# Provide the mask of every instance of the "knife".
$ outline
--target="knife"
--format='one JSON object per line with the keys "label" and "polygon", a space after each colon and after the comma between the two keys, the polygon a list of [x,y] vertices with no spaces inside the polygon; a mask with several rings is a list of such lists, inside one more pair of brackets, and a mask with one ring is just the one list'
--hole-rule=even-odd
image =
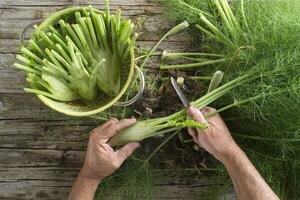
{"label": "knife", "polygon": [[[171,81],[172,85],[176,92],[178,96],[182,102],[186,109],[187,108],[189,107],[189,102],[185,96],[182,90],[175,79],[176,78],[171,77]],[[184,140],[182,135],[181,134],[180,132],[179,136],[180,140],[184,142],[185,144],[185,140]],[[191,129],[194,133],[195,136],[197,134],[197,130],[195,128],[191,128]],[[188,119],[189,119],[188,115],[187,118]]]}
{"label": "knife", "polygon": [[175,79],[176,78],[171,77],[171,81],[172,85],[180,99],[183,104],[186,108],[189,106],[189,102],[185,96],[183,92]]}

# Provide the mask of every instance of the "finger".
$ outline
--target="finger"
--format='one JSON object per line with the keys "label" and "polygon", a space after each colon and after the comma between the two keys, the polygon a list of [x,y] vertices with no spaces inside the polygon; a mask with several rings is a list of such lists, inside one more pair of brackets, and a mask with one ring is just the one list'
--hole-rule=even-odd
{"label": "finger", "polygon": [[120,163],[118,164],[122,164],[137,148],[140,147],[140,144],[136,142],[131,142],[133,143],[129,143],[117,151],[116,151],[118,159],[119,157],[119,161]]}
{"label": "finger", "polygon": [[204,115],[210,113],[214,112],[217,110],[214,108],[210,107],[206,107],[201,110],[201,111]]}
{"label": "finger", "polygon": [[204,116],[198,109],[193,106],[189,106],[191,107],[188,107],[187,112],[188,116],[192,118],[194,120],[204,124],[207,124],[207,122]]}
{"label": "finger", "polygon": [[102,148],[103,150],[103,152],[114,152],[114,149],[109,145],[105,143],[98,143],[98,144],[101,150]]}
{"label": "finger", "polygon": [[119,121],[115,118],[110,118],[110,119],[100,126],[92,130],[92,133],[102,133],[103,128],[104,129],[113,123],[117,122]]}
{"label": "finger", "polygon": [[124,119],[115,123],[113,123],[108,126],[102,131],[104,136],[105,136],[107,140],[108,139],[112,137],[114,135],[119,131],[134,124],[135,122],[136,124],[136,119]]}
{"label": "finger", "polygon": [[216,118],[220,118],[220,116],[218,112],[217,112],[215,108],[210,107],[206,107],[201,110],[201,111],[203,115],[204,115],[208,122],[209,121],[211,120],[209,119]]}
{"label": "finger", "polygon": [[116,130],[117,132],[132,125],[136,123],[136,119],[134,118],[130,119],[124,119],[120,121],[116,124]]}
{"label": "finger", "polygon": [[[208,118],[206,118],[208,123],[214,125],[212,124],[224,123],[222,118],[221,117],[219,113],[217,113],[215,108],[207,107],[205,108],[204,108],[202,112],[204,115],[208,115]],[[212,114],[214,115],[211,115]]]}
{"label": "finger", "polygon": [[194,142],[198,144],[198,136],[197,138],[198,134],[195,129],[191,128],[188,128],[188,132],[190,136],[191,135],[194,141]]}

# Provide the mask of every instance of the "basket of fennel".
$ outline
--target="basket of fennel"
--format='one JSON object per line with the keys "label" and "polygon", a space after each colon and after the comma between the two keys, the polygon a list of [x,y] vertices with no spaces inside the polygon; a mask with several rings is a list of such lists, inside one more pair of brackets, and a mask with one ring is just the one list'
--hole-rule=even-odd
{"label": "basket of fennel", "polygon": [[[105,110],[114,105],[118,104],[121,98],[127,90],[133,78],[135,69],[139,72],[140,77],[143,81],[143,76],[141,72],[135,64],[134,47],[138,35],[133,33],[134,26],[132,22],[122,17],[119,9],[115,15],[110,15],[108,1],[106,1],[106,13],[91,7],[73,7],[62,10],[53,14],[43,21],[39,26],[35,25],[35,31],[29,41],[27,46],[21,44],[20,48],[22,53],[16,56],[18,63],[14,63],[16,68],[26,71],[27,76],[26,81],[30,84],[30,88],[23,88],[26,92],[35,94],[44,103],[51,108],[62,113],[73,116],[87,116],[96,114]],[[139,94],[132,100],[128,103],[133,103],[142,93],[143,83]],[[23,34],[28,27],[26,27],[21,35],[21,43],[23,39]]]}

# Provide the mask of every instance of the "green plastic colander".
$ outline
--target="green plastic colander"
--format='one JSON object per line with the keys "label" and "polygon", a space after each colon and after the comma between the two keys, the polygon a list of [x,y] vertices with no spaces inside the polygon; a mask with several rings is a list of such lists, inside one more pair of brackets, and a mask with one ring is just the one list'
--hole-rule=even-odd
{"label": "green plastic colander", "polygon": [[[121,106],[127,106],[132,104],[140,98],[143,92],[145,84],[143,73],[141,71],[135,64],[135,58],[133,49],[131,49],[130,54],[130,62],[122,67],[121,72],[121,87],[120,91],[117,96],[112,97],[107,95],[103,93],[99,94],[96,100],[90,102],[79,100],[68,102],[63,102],[52,99],[42,95],[36,95],[42,102],[51,108],[59,112],[72,116],[87,116],[94,115],[105,110],[114,105]],[[41,23],[38,27],[41,31],[47,32],[50,25],[55,26],[58,24],[59,20],[63,19],[68,22],[71,23],[75,20],[69,16],[75,15],[76,12],[84,12],[89,9],[92,9],[89,7],[71,7],[60,11],[50,16]],[[134,76],[136,70],[137,74],[135,75],[140,78],[141,82],[141,86],[139,91],[137,95],[132,99],[126,102],[119,102],[121,98],[126,92]],[[21,44],[24,44],[24,37],[25,33],[31,26],[40,23],[36,21],[26,26],[22,32],[20,38]],[[103,12],[93,8],[95,13],[103,13]],[[31,40],[37,40],[35,34],[33,34]]]}

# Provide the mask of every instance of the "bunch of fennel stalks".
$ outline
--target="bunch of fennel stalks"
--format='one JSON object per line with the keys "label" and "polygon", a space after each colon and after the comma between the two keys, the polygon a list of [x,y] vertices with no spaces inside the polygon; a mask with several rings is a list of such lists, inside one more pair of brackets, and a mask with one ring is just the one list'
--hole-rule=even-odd
{"label": "bunch of fennel stalks", "polygon": [[132,35],[134,26],[132,22],[122,17],[119,9],[115,15],[110,15],[109,10],[108,0],[106,0],[106,13],[101,12],[91,7],[83,7],[78,11],[69,13],[60,19],[57,24],[51,24],[47,27],[42,29],[35,25],[35,32],[27,47],[23,46],[20,47],[22,54],[16,57],[19,62],[14,65],[18,68],[27,72],[27,80],[30,84],[32,88],[25,88],[26,92],[42,95],[58,101],[65,102],[80,100],[90,102],[98,99],[100,95],[117,96],[121,88],[121,71],[123,66],[130,64],[130,52],[134,47],[138,34]]}
{"label": "bunch of fennel stalks", "polygon": [[[162,58],[168,60],[179,60],[185,64],[174,64],[161,66],[161,70],[186,69],[193,70],[206,76],[213,76],[217,70],[224,71],[222,83],[223,85],[209,92],[194,102],[195,106],[200,109],[208,105],[218,108],[217,112],[221,112],[235,138],[250,157],[260,171],[282,199],[292,199],[299,196],[300,160],[300,109],[300,40],[299,36],[300,28],[300,2],[296,0],[266,0],[232,1],[230,5],[226,0],[166,0],[166,5],[170,7],[166,17],[178,20],[186,20],[195,26],[192,36],[196,36],[193,44],[199,44],[197,52],[178,52],[174,53],[164,52]],[[142,121],[122,131],[111,140],[111,144],[120,144],[132,141],[138,141],[158,134],[171,132],[190,125],[184,121],[177,122],[187,114],[183,110],[170,116]],[[206,93],[209,89],[209,85],[206,85],[207,90],[201,89]],[[207,119],[215,113],[209,113]]]}

